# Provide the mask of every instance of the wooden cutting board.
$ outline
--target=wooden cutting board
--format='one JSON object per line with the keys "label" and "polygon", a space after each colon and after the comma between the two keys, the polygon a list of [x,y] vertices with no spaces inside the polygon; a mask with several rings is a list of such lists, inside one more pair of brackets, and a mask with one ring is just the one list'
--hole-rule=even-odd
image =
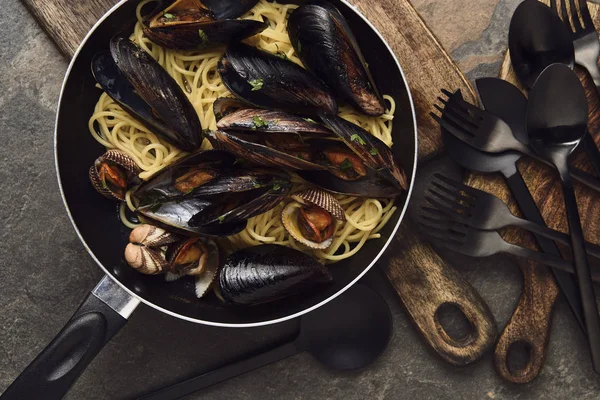
{"label": "wooden cutting board", "polygon": [[[486,349],[492,346],[496,336],[496,326],[492,315],[484,301],[468,283],[443,262],[430,246],[414,236],[414,232],[407,222],[388,251],[391,261],[386,273],[407,309],[409,314],[429,345],[445,360],[456,365],[464,365],[479,359]],[[442,87],[460,88],[468,101],[475,101],[474,91],[467,80],[436,39],[408,0],[349,0],[353,5],[370,20],[384,36],[399,59],[407,78],[415,104],[419,130],[419,157],[421,161],[429,159],[439,153],[442,145],[439,127],[429,115]],[[114,0],[22,0],[64,54],[70,58],[87,32],[98,19],[118,1]],[[463,341],[454,341],[438,328],[436,311],[441,302],[455,303],[460,306],[474,328],[472,334]]]}

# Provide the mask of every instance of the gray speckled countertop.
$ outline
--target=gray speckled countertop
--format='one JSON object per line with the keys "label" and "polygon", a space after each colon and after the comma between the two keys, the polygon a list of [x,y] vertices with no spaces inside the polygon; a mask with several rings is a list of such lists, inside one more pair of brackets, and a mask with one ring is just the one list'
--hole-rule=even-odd
{"label": "gray speckled countertop", "polygon": [[[0,349],[0,390],[4,389],[60,329],[101,275],[77,238],[62,205],[55,176],[52,143],[54,116],[60,86],[67,63],[18,0],[2,0],[3,16],[0,20],[0,187]],[[392,294],[384,292],[394,315],[395,332],[390,347],[380,359],[363,372],[335,373],[326,370],[307,354],[301,354],[214,387],[190,399],[399,399],[511,399],[518,398],[595,399],[600,397],[600,379],[592,373],[583,336],[562,299],[557,304],[548,357],[541,375],[531,384],[521,386],[505,384],[494,373],[491,353],[474,365],[460,369],[444,364],[423,343]],[[294,322],[280,326],[240,330],[205,327],[174,319],[141,305],[127,325],[100,354],[70,392],[68,398],[93,400],[127,398],[207,369],[248,350],[266,345],[283,331],[293,333]],[[413,0],[414,4],[442,43],[470,78],[496,75],[504,53],[509,17],[520,0]],[[453,256],[453,265],[477,288],[493,310],[500,330],[508,320],[520,294],[521,278],[518,268],[507,257],[478,262]]]}

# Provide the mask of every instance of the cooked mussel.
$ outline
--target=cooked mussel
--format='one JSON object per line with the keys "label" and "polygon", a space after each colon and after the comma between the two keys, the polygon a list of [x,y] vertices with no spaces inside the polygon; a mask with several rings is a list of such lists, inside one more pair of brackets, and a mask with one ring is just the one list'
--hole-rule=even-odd
{"label": "cooked mussel", "polygon": [[326,128],[310,119],[302,117],[282,111],[246,108],[243,108],[230,113],[224,116],[218,121],[217,126],[218,130],[250,131],[305,134],[331,136],[332,132]]}
{"label": "cooked mussel", "polygon": [[[348,148],[358,155],[365,165],[374,170],[380,175],[402,190],[407,190],[408,186],[407,176],[401,166],[397,163],[391,150],[385,143],[359,126],[337,116],[331,115],[320,115],[322,122],[342,140]],[[351,158],[348,159],[354,167],[355,163]]]}
{"label": "cooked mussel", "polygon": [[220,292],[225,301],[233,304],[250,305],[268,302],[309,290],[331,281],[332,277],[326,267],[312,257],[295,249],[277,245],[262,245],[237,251],[228,257],[219,271],[218,280]]}
{"label": "cooked mussel", "polygon": [[254,6],[253,2],[246,1],[202,0],[177,0],[165,8],[159,7],[149,16],[145,18],[143,30],[145,35],[156,44],[168,48],[182,50],[202,50],[239,41],[254,35],[266,29],[268,25],[263,22],[251,20],[244,20],[228,19],[240,16]]}
{"label": "cooked mussel", "polygon": [[300,66],[288,60],[283,59],[272,54],[242,43],[238,43],[230,46],[225,54],[219,61],[217,67],[219,73],[225,86],[237,97],[260,108],[277,109],[307,115],[315,115],[322,112],[333,114],[337,113],[337,104],[334,98],[322,81]]}
{"label": "cooked mussel", "polygon": [[315,163],[312,159],[312,152],[310,144],[303,141],[299,136],[286,133],[243,132],[225,131],[212,131],[204,133],[214,148],[228,151],[252,163],[264,166],[284,168],[295,170],[326,170],[326,166]]}
{"label": "cooked mussel", "polygon": [[173,200],[199,193],[209,188],[209,183],[214,181],[232,167],[236,158],[228,152],[213,150],[194,152],[169,166],[154,175],[136,189],[132,195],[135,204],[140,206]]}
{"label": "cooked mussel", "polygon": [[169,247],[166,253],[166,258],[169,263],[169,271],[174,274],[179,275],[200,276],[208,269],[217,270],[219,263],[219,251],[216,245],[212,240],[198,237],[194,237],[183,240]]}
{"label": "cooked mussel", "polygon": [[337,8],[325,1],[317,1],[300,6],[290,14],[287,27],[290,39],[299,57],[305,66],[320,78],[339,96],[356,108],[367,115],[377,116],[385,113],[385,105],[382,97],[376,87],[357,42],[346,20]]}
{"label": "cooked mussel", "polygon": [[111,149],[98,158],[90,168],[89,173],[90,180],[94,188],[105,197],[122,201],[125,201],[125,195],[130,186],[137,181],[137,176],[141,171],[133,158],[123,151],[115,149]]}
{"label": "cooked mussel", "polygon": [[340,204],[331,194],[319,189],[307,189],[295,193],[291,196],[294,200],[287,205],[282,212],[282,222],[285,228],[291,235],[294,239],[307,246],[316,249],[325,249],[331,246],[336,228],[336,224],[335,220],[341,221],[345,221],[346,219],[344,210]]}
{"label": "cooked mussel", "polygon": [[236,98],[226,97],[222,97],[217,99],[213,103],[213,112],[215,116],[216,121],[218,121],[227,115],[228,115],[243,108],[248,108],[248,104]]}
{"label": "cooked mussel", "polygon": [[110,52],[100,52],[92,59],[92,71],[96,80],[105,92],[133,117],[146,126],[149,130],[180,149],[186,151],[192,151],[200,147],[202,139],[202,128],[197,113],[185,94],[173,78],[147,53],[141,48],[126,38],[122,37],[114,37],[110,43]]}

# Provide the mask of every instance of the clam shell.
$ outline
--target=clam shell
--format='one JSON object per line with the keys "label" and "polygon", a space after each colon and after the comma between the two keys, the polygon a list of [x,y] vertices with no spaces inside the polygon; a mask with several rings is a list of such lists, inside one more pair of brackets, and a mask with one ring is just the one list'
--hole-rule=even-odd
{"label": "clam shell", "polygon": [[329,248],[333,242],[333,236],[320,243],[314,242],[307,239],[303,236],[297,224],[297,220],[296,216],[301,206],[301,203],[291,202],[282,210],[282,222],[285,228],[295,240],[311,248],[323,250]]}
{"label": "clam shell", "polygon": [[114,193],[104,186],[99,177],[95,165],[92,165],[89,170],[89,178],[92,185],[97,192],[103,196],[109,199],[114,200],[124,201],[126,199],[120,197],[114,194]]}
{"label": "clam shell", "polygon": [[205,262],[203,273],[197,277],[196,275],[195,291],[197,297],[201,298],[207,294],[217,276],[219,265],[219,252],[218,248],[214,242],[210,240],[207,240],[206,245],[209,250]]}
{"label": "clam shell", "polygon": [[158,248],[175,242],[179,240],[180,236],[169,232],[161,228],[148,224],[142,224],[131,231],[129,238],[130,243],[138,243],[151,248]]}
{"label": "clam shell", "polygon": [[125,258],[128,264],[139,272],[148,275],[154,275],[162,273],[168,265],[168,263],[162,251],[158,249],[154,249],[138,244],[129,243],[125,249]]}
{"label": "clam shell", "polygon": [[111,161],[121,166],[131,173],[137,175],[142,172],[141,168],[140,168],[132,157],[124,151],[116,149],[110,149],[102,156],[99,158]]}
{"label": "clam shell", "polygon": [[124,168],[128,172],[129,184],[131,184],[131,178],[137,176],[141,171],[132,157],[123,151],[116,149],[110,149],[98,158],[90,168],[89,173],[89,177],[92,184],[96,191],[105,197],[122,201],[126,200],[112,192],[104,186],[98,174],[98,165],[102,162],[106,160],[110,161]]}
{"label": "clam shell", "polygon": [[302,204],[311,204],[322,208],[329,212],[334,218],[340,221],[346,221],[345,212],[343,208],[334,196],[327,192],[316,188],[312,188],[297,192],[291,195],[293,199]]}

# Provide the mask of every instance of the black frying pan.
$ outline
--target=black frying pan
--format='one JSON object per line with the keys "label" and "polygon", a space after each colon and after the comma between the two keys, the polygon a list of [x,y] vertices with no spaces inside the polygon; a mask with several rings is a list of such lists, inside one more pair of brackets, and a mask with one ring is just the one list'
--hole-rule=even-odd
{"label": "black frying pan", "polygon": [[146,276],[138,273],[124,263],[123,252],[128,240],[129,230],[118,220],[116,204],[98,195],[88,182],[88,168],[104,150],[87,131],[88,120],[100,94],[90,71],[90,63],[94,54],[108,48],[110,38],[117,32],[134,23],[136,2],[123,0],[112,9],[94,26],[77,51],[69,67],[64,81],[57,116],[55,139],[55,153],[58,178],[67,211],[83,244],[106,275],[92,292],[57,336],[3,394],[2,399],[61,398],[105,344],[123,325],[140,301],[170,315],[193,322],[216,326],[246,327],[270,324],[297,317],[318,307],[336,297],[353,284],[369,270],[383,253],[398,228],[404,214],[415,176],[417,140],[414,110],[409,90],[397,59],[374,27],[351,6],[343,0],[331,0],[347,18],[357,38],[377,84],[382,91],[393,96],[397,103],[394,125],[394,142],[393,151],[411,179],[410,191],[396,201],[399,209],[381,233],[382,239],[368,241],[357,255],[329,267],[334,278],[333,284],[321,290],[268,304],[242,308],[223,305],[217,300],[200,300],[195,297],[192,281],[182,280],[166,283],[163,276]]}

